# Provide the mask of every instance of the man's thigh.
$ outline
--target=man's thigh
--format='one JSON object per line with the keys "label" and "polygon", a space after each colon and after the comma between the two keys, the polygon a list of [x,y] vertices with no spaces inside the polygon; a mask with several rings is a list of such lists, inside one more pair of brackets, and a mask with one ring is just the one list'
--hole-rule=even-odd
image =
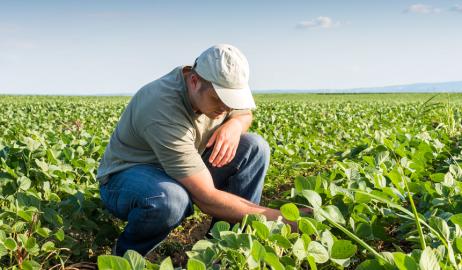
{"label": "man's thigh", "polygon": [[186,190],[174,179],[169,176],[161,169],[148,164],[141,164],[111,175],[108,183],[100,187],[101,198],[108,210],[117,217],[123,220],[127,220],[130,213],[134,208],[150,208],[154,210],[165,211],[169,211],[166,206],[182,206],[190,209],[174,209],[178,211],[186,211],[189,215],[192,210],[192,202]]}

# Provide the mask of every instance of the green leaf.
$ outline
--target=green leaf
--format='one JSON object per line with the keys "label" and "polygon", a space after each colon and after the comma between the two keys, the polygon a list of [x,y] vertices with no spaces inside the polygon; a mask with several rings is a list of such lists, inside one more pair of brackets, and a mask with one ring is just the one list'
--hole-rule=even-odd
{"label": "green leaf", "polygon": [[37,262],[33,260],[24,260],[22,264],[22,269],[25,270],[38,270],[42,269],[41,265]]}
{"label": "green leaf", "polygon": [[280,209],[282,214],[284,218],[290,221],[295,221],[299,219],[300,217],[299,211],[296,205],[292,203],[286,203],[288,204],[284,204]]}
{"label": "green leaf", "polygon": [[123,257],[128,260],[128,261],[130,265],[133,270],[143,270],[145,267],[145,260],[140,254],[135,251],[131,250],[127,250],[124,255]]}
{"label": "green leaf", "polygon": [[279,258],[279,259],[281,263],[285,268],[287,270],[295,270],[296,263],[294,259],[288,256],[283,256]]}
{"label": "green leaf", "polygon": [[17,246],[17,244],[15,240],[13,238],[9,237],[10,238],[5,239],[3,243],[4,243],[5,247],[9,250],[12,251],[16,250]]}
{"label": "green leaf", "polygon": [[321,235],[321,237],[320,241],[323,245],[323,246],[327,247],[328,250],[331,250],[332,247],[336,238],[334,238],[334,235],[328,230],[324,230]]}
{"label": "green leaf", "polygon": [[241,234],[237,234],[237,240],[240,248],[242,248],[246,250],[250,250],[251,248],[252,242],[252,238],[250,234],[244,233],[239,233]]}
{"label": "green leaf", "polygon": [[35,159],[35,162],[40,169],[44,172],[47,172],[49,168],[48,169],[48,165],[47,163],[37,159]]}
{"label": "green leaf", "polygon": [[455,240],[457,249],[462,253],[462,238],[456,238]]}
{"label": "green leaf", "polygon": [[210,248],[205,249],[207,250],[201,252],[200,257],[199,259],[205,263],[207,265],[212,263],[214,259],[217,254],[214,249]]}
{"label": "green leaf", "polygon": [[462,228],[462,213],[458,213],[460,214],[456,214],[450,217],[449,219],[452,223],[456,224]]}
{"label": "green leaf", "polygon": [[292,248],[293,253],[298,260],[300,261],[304,260],[307,256],[307,252],[306,250],[305,243],[302,238],[298,238],[300,239],[297,239]]}
{"label": "green leaf", "polygon": [[303,195],[315,209],[322,206],[322,199],[318,193],[314,191],[310,190],[303,190],[302,193]]}
{"label": "green leaf", "polygon": [[336,222],[343,225],[347,223],[346,222],[342,214],[338,208],[336,206],[332,205],[327,205],[329,206],[322,207],[322,208],[328,216],[330,218]]}
{"label": "green leaf", "polygon": [[38,234],[43,237],[46,238],[50,235],[48,234],[52,231],[50,229],[43,227],[41,227],[36,230],[37,234]]}
{"label": "green leaf", "polygon": [[174,268],[170,257],[165,258],[162,262],[161,262],[159,270],[174,270]]}
{"label": "green leaf", "polygon": [[325,247],[318,242],[314,241],[313,241],[309,243],[308,248],[308,254],[312,256],[314,259],[316,263],[322,263],[326,262],[329,258],[329,256],[328,252]]}
{"label": "green leaf", "polygon": [[219,242],[222,246],[233,249],[238,249],[240,244],[237,237],[237,234],[231,231],[224,231],[220,233],[220,238],[223,240]]}
{"label": "green leaf", "polygon": [[433,182],[442,182],[444,180],[445,174],[446,173],[434,173],[436,174],[432,174],[431,173],[430,178]]}
{"label": "green leaf", "polygon": [[25,245],[26,250],[29,252],[36,247],[36,239],[32,236],[28,238]]}
{"label": "green leaf", "polygon": [[256,235],[263,240],[266,240],[268,237],[270,232],[266,225],[263,223],[259,221],[253,221],[252,224],[252,229],[253,227],[256,231]]}
{"label": "green leaf", "polygon": [[189,259],[187,263],[187,270],[206,270],[206,268],[205,264],[201,261],[194,259]]}
{"label": "green leaf", "polygon": [[193,251],[203,251],[207,249],[208,248],[212,248],[214,245],[211,241],[207,240],[198,240],[200,241],[196,242],[192,248]]}
{"label": "green leaf", "polygon": [[277,234],[274,234],[269,237],[269,240],[275,243],[279,246],[285,249],[289,249],[291,246],[291,245],[290,241],[281,235]]}
{"label": "green leaf", "polygon": [[370,197],[361,193],[355,193],[354,197],[355,203],[359,204],[364,203],[364,204],[368,203],[371,199]]}
{"label": "green leaf", "polygon": [[225,231],[229,231],[230,227],[230,224],[226,222],[222,221],[219,221],[215,223],[211,231],[213,238],[217,239],[221,239],[220,236],[220,232]]}
{"label": "green leaf", "polygon": [[62,241],[64,240],[64,231],[61,229],[59,229],[55,234],[55,236],[57,240]]}
{"label": "green leaf", "polygon": [[18,216],[19,216],[23,219],[28,222],[31,222],[32,220],[32,215],[29,213],[23,210],[18,210]]}
{"label": "green leaf", "polygon": [[252,245],[251,254],[253,258],[256,262],[259,262],[265,258],[266,253],[265,249],[257,240],[253,240]]}
{"label": "green leaf", "polygon": [[439,217],[431,217],[430,220],[430,225],[435,228],[443,235],[445,239],[449,239],[450,235],[450,231],[449,227],[444,219]]}
{"label": "green leaf", "polygon": [[267,220],[265,216],[260,214],[248,214],[244,216],[242,224],[245,225],[251,225],[253,221],[255,221],[266,222]]}
{"label": "green leaf", "polygon": [[395,167],[394,169],[387,174],[388,177],[396,188],[401,192],[403,192],[403,183],[401,175]]}
{"label": "green leaf", "polygon": [[317,230],[315,225],[310,221],[307,219],[303,218],[299,220],[298,225],[300,231],[308,235],[312,235],[317,233]]}
{"label": "green leaf", "polygon": [[121,257],[109,255],[102,255],[98,257],[97,261],[98,269],[101,270],[131,270],[131,266],[127,260]]}
{"label": "green leaf", "polygon": [[356,225],[355,232],[358,237],[363,238],[367,238],[371,236],[372,234],[372,228],[370,224],[364,223],[361,222]]}
{"label": "green leaf", "polygon": [[44,252],[49,252],[55,250],[55,246],[54,242],[50,241],[48,241],[42,245],[41,250],[46,251]]}
{"label": "green leaf", "polygon": [[17,215],[25,220],[25,221],[30,222],[32,221],[32,215],[29,213],[23,210],[18,210]]}
{"label": "green leaf", "polygon": [[3,255],[4,256],[8,254],[8,250],[6,248],[3,243],[0,242],[0,259]]}
{"label": "green leaf", "polygon": [[247,260],[247,265],[248,269],[258,269],[260,266],[260,262],[255,261],[255,260],[252,256],[248,256],[246,262]]}
{"label": "green leaf", "polygon": [[389,152],[387,151],[383,151],[378,153],[377,154],[375,157],[375,162],[376,166],[379,166],[380,165],[387,160],[388,160],[389,154]]}
{"label": "green leaf", "polygon": [[365,260],[367,261],[363,261],[360,265],[357,266],[355,270],[385,270],[386,268],[381,265],[378,261],[374,260]]}
{"label": "green leaf", "polygon": [[29,137],[23,137],[22,140],[27,147],[31,152],[33,152],[39,148],[41,144],[41,143]]}
{"label": "green leaf", "polygon": [[28,178],[24,176],[21,176],[21,177],[17,179],[18,187],[20,190],[24,190],[25,191],[29,189],[31,185],[31,180]]}
{"label": "green leaf", "polygon": [[336,242],[335,240],[331,250],[331,257],[335,259],[346,259],[351,257],[355,254],[357,250],[357,246],[351,243],[351,241],[347,240],[337,240]]}
{"label": "green leaf", "polygon": [[440,270],[440,268],[437,257],[431,248],[427,246],[423,252],[422,252],[419,264],[421,270]]}
{"label": "green leaf", "polygon": [[298,193],[302,193],[303,190],[314,190],[315,188],[315,183],[309,179],[306,178],[301,176],[296,176],[294,182],[295,188]]}
{"label": "green leaf", "polygon": [[396,266],[397,266],[399,270],[418,270],[419,267],[413,258],[403,253],[399,252],[394,252],[393,255],[394,262]]}
{"label": "green leaf", "polygon": [[317,270],[317,267],[314,257],[310,255],[308,255],[307,259],[310,266],[310,269],[313,270]]}
{"label": "green leaf", "polygon": [[273,270],[284,270],[284,267],[279,260],[277,256],[273,253],[266,253],[264,260],[267,264],[271,266]]}

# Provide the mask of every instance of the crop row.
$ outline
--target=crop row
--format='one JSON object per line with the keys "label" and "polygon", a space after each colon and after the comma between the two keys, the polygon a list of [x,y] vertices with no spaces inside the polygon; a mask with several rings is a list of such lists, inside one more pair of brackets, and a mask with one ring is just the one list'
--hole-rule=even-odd
{"label": "crop row", "polygon": [[[233,229],[221,221],[212,231],[212,239],[198,241],[188,253],[190,259],[186,267],[194,269],[219,267],[241,269],[270,267],[274,269],[343,267],[361,269],[455,269],[461,268],[462,230],[461,170],[459,165],[462,157],[458,138],[461,134],[460,110],[458,106],[447,102],[384,102],[377,99],[366,102],[337,102],[295,101],[272,100],[259,100],[251,130],[262,135],[271,145],[271,163],[265,186],[265,203],[282,209],[285,218],[299,223],[298,232],[294,232],[280,221],[266,221],[263,217],[249,216]],[[135,253],[129,253],[125,259],[99,255],[107,254],[123,224],[112,217],[101,204],[95,177],[98,162],[128,98],[63,98],[9,97],[0,102],[0,263],[8,269],[18,266],[27,269],[59,267],[82,261],[95,261],[97,256],[101,267],[141,267],[156,268],[160,266],[141,260]],[[314,216],[300,216],[297,207],[312,207]],[[161,265],[168,270],[169,262],[167,258]]]}

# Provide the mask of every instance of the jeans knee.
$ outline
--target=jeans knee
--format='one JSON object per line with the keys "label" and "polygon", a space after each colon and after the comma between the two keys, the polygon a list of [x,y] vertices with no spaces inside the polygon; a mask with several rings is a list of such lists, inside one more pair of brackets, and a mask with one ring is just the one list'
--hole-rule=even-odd
{"label": "jeans knee", "polygon": [[260,159],[264,159],[265,163],[269,163],[270,155],[270,147],[267,141],[261,136],[257,134],[251,133],[245,133],[241,138],[242,141],[243,139],[247,145],[248,143],[250,149],[254,152],[253,155],[257,155]]}
{"label": "jeans knee", "polygon": [[145,207],[154,210],[158,212],[157,219],[156,223],[166,228],[172,229],[181,223],[184,218],[192,213],[193,209],[192,207],[192,203],[188,194],[185,189],[178,185],[170,183],[163,183],[164,188],[162,193],[160,197],[158,196],[147,197],[145,200]]}

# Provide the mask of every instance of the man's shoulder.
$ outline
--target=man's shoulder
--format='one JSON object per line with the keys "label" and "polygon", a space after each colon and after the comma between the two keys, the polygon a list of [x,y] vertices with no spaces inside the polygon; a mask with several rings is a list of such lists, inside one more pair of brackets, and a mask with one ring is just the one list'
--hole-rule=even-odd
{"label": "man's shoulder", "polygon": [[145,85],[134,95],[132,103],[130,107],[134,114],[135,118],[142,120],[143,126],[155,122],[182,122],[189,121],[189,115],[185,98],[185,87],[181,71],[182,67],[177,67],[166,75]]}
{"label": "man's shoulder", "polygon": [[134,96],[138,106],[142,104],[147,104],[148,107],[153,109],[163,107],[166,103],[170,105],[177,103],[182,100],[182,96],[184,89],[184,84],[181,77],[179,76],[181,72],[181,67],[177,67],[167,74],[143,86]]}
{"label": "man's shoulder", "polygon": [[184,88],[184,84],[182,76],[181,77],[182,71],[182,66],[175,68],[171,71],[163,76],[148,83],[141,88],[136,94],[140,94],[159,95],[169,96],[172,94],[180,94]]}

